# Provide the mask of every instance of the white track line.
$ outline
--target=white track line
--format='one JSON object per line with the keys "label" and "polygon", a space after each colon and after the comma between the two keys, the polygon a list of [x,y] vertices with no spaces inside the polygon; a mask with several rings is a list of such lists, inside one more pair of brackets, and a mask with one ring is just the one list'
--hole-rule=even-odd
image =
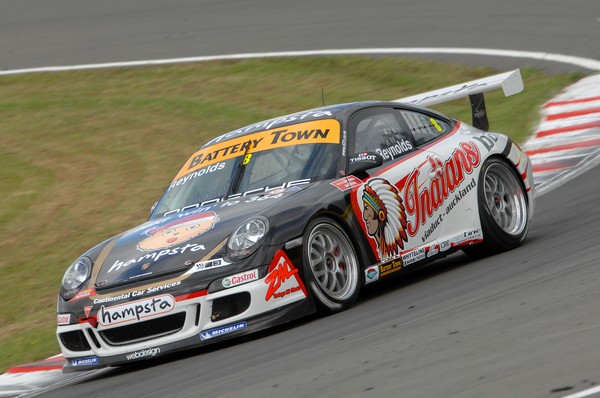
{"label": "white track line", "polygon": [[334,55],[379,55],[402,54],[445,54],[480,55],[532,59],[569,64],[596,71],[600,71],[600,61],[587,58],[551,53],[479,48],[391,48],[359,49],[334,49],[256,53],[249,53],[222,55],[146,60],[89,64],[66,66],[52,66],[22,69],[0,71],[0,75],[8,75],[43,72],[54,72],[78,70],[141,66],[175,64],[179,63],[202,62],[220,60],[252,59],[257,58],[289,57]]}
{"label": "white track line", "polygon": [[565,398],[579,398],[588,397],[592,395],[593,394],[600,393],[600,386],[598,386],[570,395],[562,397]]}

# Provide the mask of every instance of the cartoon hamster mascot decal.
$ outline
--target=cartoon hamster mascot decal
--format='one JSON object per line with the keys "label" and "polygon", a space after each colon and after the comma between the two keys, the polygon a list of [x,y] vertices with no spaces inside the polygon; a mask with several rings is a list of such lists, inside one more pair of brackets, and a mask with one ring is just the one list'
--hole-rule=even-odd
{"label": "cartoon hamster mascot decal", "polygon": [[139,242],[137,249],[143,251],[149,251],[169,248],[175,245],[178,245],[198,236],[213,228],[219,218],[217,214],[213,212],[204,212],[187,216],[164,225],[160,225],[145,232],[148,237]]}
{"label": "cartoon hamster mascot decal", "polygon": [[363,212],[362,216],[369,236],[373,237],[377,244],[380,260],[386,260],[398,256],[408,239],[406,229],[407,224],[405,208],[396,188],[385,179],[375,178],[368,181],[363,185],[362,198]]}

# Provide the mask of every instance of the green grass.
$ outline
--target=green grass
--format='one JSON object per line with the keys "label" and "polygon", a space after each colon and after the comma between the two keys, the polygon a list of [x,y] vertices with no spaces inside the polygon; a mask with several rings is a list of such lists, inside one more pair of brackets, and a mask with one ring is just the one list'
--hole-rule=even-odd
{"label": "green grass", "polygon": [[[322,88],[327,104],[372,99],[394,99],[432,89],[497,73],[493,70],[395,58],[320,57],[313,58],[228,61],[170,66],[0,76],[0,374],[12,365],[44,358],[59,352],[54,333],[56,296],[64,270],[80,254],[100,241],[144,221],[150,208],[190,154],[211,137],[257,121],[320,106]],[[526,88],[524,93],[506,99],[498,92],[486,97],[492,130],[506,132],[521,142],[537,123],[539,106],[581,75],[547,75],[537,70],[522,70]],[[470,111],[466,101],[437,108],[460,119],[470,122]]]}

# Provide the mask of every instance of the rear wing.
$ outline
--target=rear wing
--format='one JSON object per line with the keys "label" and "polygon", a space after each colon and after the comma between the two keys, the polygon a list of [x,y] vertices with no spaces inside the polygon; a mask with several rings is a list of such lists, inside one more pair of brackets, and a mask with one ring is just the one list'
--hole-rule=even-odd
{"label": "rear wing", "polygon": [[519,68],[515,70],[492,76],[463,83],[436,90],[423,93],[416,95],[395,100],[392,102],[399,102],[426,107],[448,102],[457,99],[469,96],[470,100],[473,120],[473,126],[482,130],[489,130],[489,123],[487,117],[487,112],[485,106],[484,93],[502,88],[505,96],[510,96],[519,93],[525,89]]}

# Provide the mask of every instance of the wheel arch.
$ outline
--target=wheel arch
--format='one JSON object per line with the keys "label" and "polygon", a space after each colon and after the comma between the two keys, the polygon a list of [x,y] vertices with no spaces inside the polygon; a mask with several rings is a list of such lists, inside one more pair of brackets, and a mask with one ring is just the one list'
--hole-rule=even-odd
{"label": "wheel arch", "polygon": [[[522,173],[518,170],[517,166],[508,156],[501,153],[497,153],[487,157],[484,161],[484,163],[489,160],[498,159],[502,160],[509,165],[512,170],[514,171],[517,176],[519,176],[518,180],[521,186],[526,193],[528,188],[526,187],[522,177]],[[529,195],[526,194],[525,197],[528,207],[530,206],[530,202]],[[483,168],[483,163],[482,166]]]}
{"label": "wheel arch", "polygon": [[358,220],[355,219],[357,231],[350,224],[344,215],[346,213],[335,207],[329,208],[319,209],[308,219],[303,229],[303,236],[306,234],[308,226],[317,218],[329,218],[333,220],[341,227],[348,237],[356,252],[359,262],[359,267],[362,271],[371,265],[371,260],[369,257],[369,252],[370,246],[360,236],[361,231],[357,229],[360,227]]}

